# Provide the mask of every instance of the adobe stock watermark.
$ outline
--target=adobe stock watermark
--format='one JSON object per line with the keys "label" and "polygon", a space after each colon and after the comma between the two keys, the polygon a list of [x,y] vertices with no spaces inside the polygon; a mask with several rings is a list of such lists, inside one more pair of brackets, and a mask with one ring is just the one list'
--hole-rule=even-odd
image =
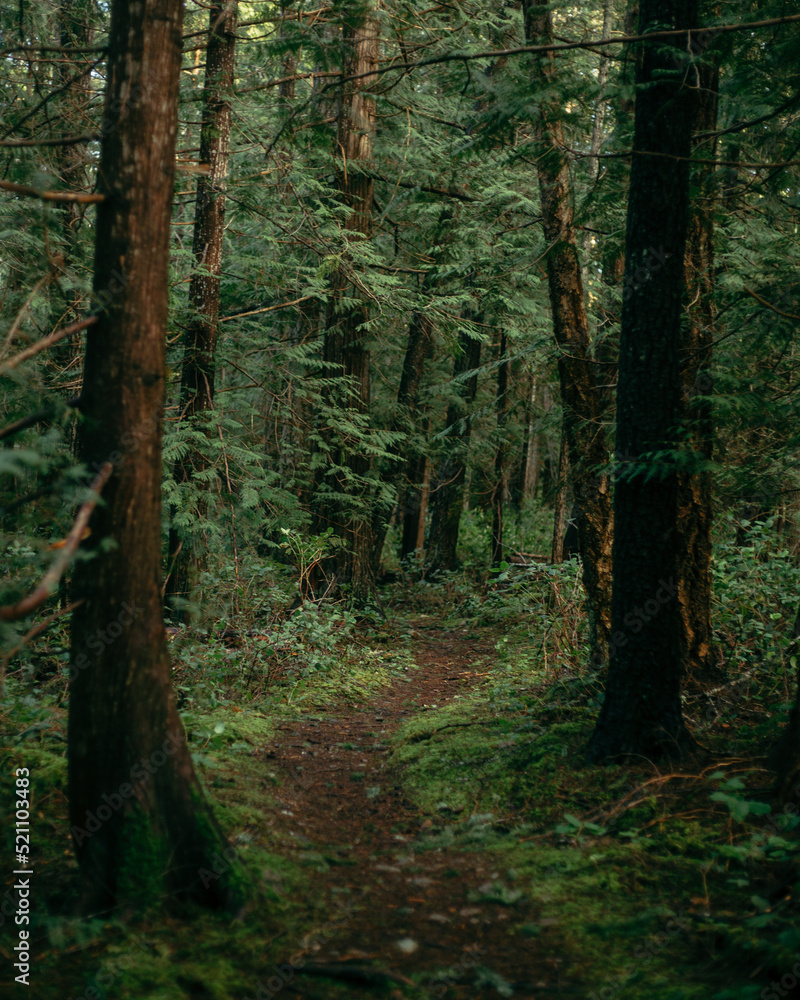
{"label": "adobe stock watermark", "polygon": [[111,273],[111,277],[109,282],[105,288],[96,291],[93,289],[90,293],[90,301],[95,312],[102,312],[106,310],[113,300],[115,296],[125,289],[129,281],[127,274],[120,268],[115,268]]}
{"label": "adobe stock watermark", "polygon": [[104,105],[103,116],[98,129],[100,136],[104,138],[113,132],[131,111],[137,107],[146,97],[151,85],[151,78],[145,75],[140,82],[131,85],[123,84],[123,94],[109,101]]}
{"label": "adobe stock watermark", "polygon": [[704,53],[722,33],[721,28],[701,28],[689,31],[686,45],[681,48],[676,48],[673,58],[674,63],[678,68],[683,69],[695,64],[698,57]]}
{"label": "adobe stock watermark", "polygon": [[149,956],[150,952],[144,942],[133,933],[132,939],[138,954],[133,947],[124,955],[117,956],[105,963],[94,975],[82,993],[75,996],[70,996],[67,1000],[101,1000],[123,972],[131,969],[135,966],[140,953],[143,956]]}
{"label": "adobe stock watermark", "polygon": [[[104,628],[100,628],[86,640],[86,647],[98,656],[120,636],[144,610],[140,607],[123,602],[121,612]],[[76,656],[69,666],[69,681],[74,681],[79,672],[87,668],[91,662],[88,654],[82,653]]]}
{"label": "adobe stock watermark", "polygon": [[642,604],[636,606],[624,616],[623,622],[625,630],[617,630],[611,636],[608,647],[607,658],[599,651],[594,654],[594,665],[598,667],[611,660],[617,651],[627,645],[632,635],[637,635],[651,621],[659,614],[661,610],[677,596],[680,589],[673,576],[669,580],[661,579],[658,588],[653,597],[647,599]]}
{"label": "adobe stock watermark", "polygon": [[459,962],[449,967],[434,979],[428,979],[428,992],[434,997],[439,998],[444,997],[450,987],[457,983],[479,964],[478,959],[482,956],[483,952],[477,942],[464,947]]}
{"label": "adobe stock watermark", "polygon": [[319,930],[314,932],[305,940],[303,949],[291,955],[287,962],[273,965],[271,972],[275,972],[269,978],[258,983],[254,995],[242,998],[242,1000],[269,1000],[283,990],[295,977],[297,970],[302,969],[305,964],[307,951],[316,949],[324,942],[338,933],[342,926],[352,919],[353,913],[352,904],[348,901],[340,902],[340,911]]}
{"label": "adobe stock watermark", "polygon": [[83,827],[75,825],[71,826],[70,832],[77,847],[94,834],[124,806],[125,802],[136,797],[137,786],[145,785],[150,779],[178,750],[187,739],[185,733],[168,733],[161,746],[132,766],[129,773],[130,781],[121,783],[115,791],[102,793],[101,801],[93,811],[87,809]]}
{"label": "adobe stock watermark", "polygon": [[666,263],[673,255],[665,251],[662,247],[657,248],[649,247],[644,253],[641,262],[632,268],[626,267],[623,282],[622,299],[626,301],[664,267]]}
{"label": "adobe stock watermark", "polygon": [[613,1000],[640,970],[642,966],[648,964],[657,955],[672,944],[677,937],[687,932],[690,927],[690,921],[679,915],[669,918],[661,931],[648,935],[644,941],[635,947],[633,954],[636,963],[631,963],[621,975],[609,978],[598,991],[593,991],[588,995],[588,1000]]}
{"label": "adobe stock watermark", "polygon": [[783,975],[779,981],[772,981],[769,986],[764,988],[760,994],[760,1000],[778,1000],[785,997],[794,991],[800,981],[800,953],[795,953],[793,957],[796,960],[790,972]]}

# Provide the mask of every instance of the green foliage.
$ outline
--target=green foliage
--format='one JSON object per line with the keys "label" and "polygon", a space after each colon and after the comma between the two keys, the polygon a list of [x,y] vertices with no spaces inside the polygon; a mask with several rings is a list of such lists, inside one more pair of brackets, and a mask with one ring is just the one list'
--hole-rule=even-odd
{"label": "green foliage", "polygon": [[[768,812],[764,773],[749,769],[774,740],[793,695],[798,653],[791,644],[798,599],[797,344],[797,33],[790,27],[719,34],[693,60],[720,60],[719,133],[714,143],[698,137],[692,156],[719,160],[706,182],[695,178],[694,204],[715,206],[714,362],[693,398],[711,401],[715,425],[715,463],[701,462],[688,445],[652,455],[636,469],[653,478],[675,469],[713,472],[717,510],[713,620],[718,679],[688,687],[683,702],[692,730],[713,755],[741,754],[748,771],[677,778],[617,767],[599,772],[582,766],[583,747],[603,694],[603,676],[586,675],[587,629],[578,561],[548,566],[562,413],[545,267],[553,248],[542,233],[534,114],[547,101],[564,131],[594,353],[608,396],[603,425],[613,428],[617,329],[627,287],[618,267],[623,252],[636,52],[615,53],[602,90],[597,51],[579,47],[557,55],[558,80],[544,89],[531,86],[530,56],[463,58],[521,44],[521,10],[484,3],[379,8],[382,64],[428,59],[413,72],[388,71],[372,86],[378,124],[369,167],[343,163],[334,124],[342,94],[323,73],[339,69],[345,4],[317,14],[242,2],[239,34],[213,411],[188,418],[179,381],[190,322],[194,174],[179,172],[174,207],[163,458],[164,542],[170,527],[205,559],[194,593],[198,625],[170,633],[174,681],[197,769],[252,878],[258,911],[282,926],[230,925],[199,914],[194,927],[148,927],[146,947],[129,971],[116,962],[133,947],[126,928],[66,918],[80,892],[73,858],[64,856],[68,618],[57,619],[11,655],[2,718],[6,761],[34,767],[36,800],[48,802],[41,851],[49,881],[36,929],[51,942],[39,982],[53,998],[93,984],[101,970],[112,973],[110,995],[161,1000],[199,992],[175,970],[192,968],[205,993],[221,999],[254,991],[254,959],[281,934],[306,932],[321,905],[301,867],[268,838],[281,775],[257,756],[274,738],[277,721],[345,702],[363,704],[390,683],[412,687],[416,669],[398,612],[432,615],[487,642],[474,667],[485,676],[471,695],[423,707],[393,737],[390,773],[431,821],[418,849],[484,851],[497,865],[480,898],[508,908],[510,937],[542,938],[568,953],[589,994],[706,999],[718,985],[694,980],[688,964],[725,960],[730,981],[718,1000],[759,996],[763,986],[745,982],[755,967],[782,972],[796,948],[796,822]],[[41,580],[85,495],[86,471],[76,461],[82,418],[67,402],[81,391],[82,333],[0,372],[2,426],[46,410],[36,425],[4,439],[0,455],[0,604],[13,604]],[[430,581],[408,566],[383,601],[390,623],[378,627],[337,604],[310,604],[309,580],[319,561],[342,554],[342,543],[328,523],[383,524],[404,504],[405,458],[427,457],[433,497],[457,428],[471,428],[459,553],[464,570]],[[2,139],[30,141],[97,132],[103,123],[103,53],[43,52],[54,39],[105,45],[109,4],[0,4]],[[100,305],[91,290],[95,211],[3,193],[0,202],[0,363]],[[3,178],[39,190],[93,190],[100,145],[93,138],[73,145],[3,146]],[[188,4],[178,135],[179,160],[196,158],[208,6]],[[432,321],[433,338],[416,410],[398,414],[397,399],[410,323],[417,313]],[[323,351],[326,334],[342,331],[354,310],[361,313],[352,336],[370,351],[371,404]],[[376,196],[366,233],[350,228],[339,185],[347,168],[368,170]],[[556,36],[584,40],[599,34],[602,10],[554,3]],[[488,565],[499,444],[506,453],[505,563]],[[452,377],[463,333],[483,343],[482,365]],[[498,425],[496,394],[501,330],[510,371],[505,421]],[[551,909],[542,922],[515,927],[514,904],[532,896]],[[497,970],[480,966],[470,986],[503,995],[516,988]],[[476,401],[447,428],[443,416],[471,377],[477,377]],[[33,622],[2,623],[3,656],[19,646]],[[538,454],[536,495],[523,496],[522,459]],[[67,577],[35,621],[59,611],[69,595]],[[658,945],[671,913],[681,912],[687,928]],[[739,21],[742,10],[726,2],[705,23]],[[401,518],[394,516],[387,563],[397,556]],[[62,92],[63,74],[81,72],[82,88]],[[601,159],[590,157],[593,124],[600,127]],[[296,72],[293,92],[268,85]],[[647,953],[630,958],[643,934]],[[613,32],[625,26],[617,3]],[[785,13],[769,4],[759,18]]]}
{"label": "green foliage", "polygon": [[786,545],[786,538],[777,531],[774,519],[752,523],[727,515],[727,531],[738,527],[746,532],[743,546],[730,536],[716,545],[712,565],[714,602],[713,621],[721,655],[735,677],[760,673],[771,700],[789,701],[791,679],[797,664],[789,649],[792,639],[792,628],[797,612],[797,595],[800,582],[800,569]]}

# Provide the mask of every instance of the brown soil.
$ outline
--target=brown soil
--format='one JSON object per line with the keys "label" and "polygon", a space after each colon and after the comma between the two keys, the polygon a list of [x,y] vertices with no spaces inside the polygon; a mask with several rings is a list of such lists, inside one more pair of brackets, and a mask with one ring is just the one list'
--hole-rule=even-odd
{"label": "brown soil", "polygon": [[491,653],[489,644],[466,639],[468,633],[419,625],[426,633],[416,643],[415,658],[420,667],[409,684],[401,681],[380,692],[372,703],[343,709],[323,720],[299,720],[283,726],[270,758],[284,773],[277,823],[281,840],[319,869],[313,878],[326,902],[326,918],[292,953],[304,959],[303,973],[287,984],[286,991],[321,997],[324,975],[352,984],[352,996],[407,996],[402,984],[422,972],[424,992],[415,994],[459,1000],[487,1000],[505,995],[487,982],[481,985],[479,968],[498,973],[512,987],[515,1000],[577,994],[568,984],[568,970],[562,958],[548,954],[544,945],[518,931],[523,924],[548,926],[539,901],[528,893],[512,906],[469,898],[504,873],[492,866],[501,863],[489,852],[464,853],[442,848],[419,851],[419,841],[434,825],[406,797],[387,767],[387,738],[406,717],[420,712],[424,705],[441,705],[465,687],[481,682],[482,664]]}

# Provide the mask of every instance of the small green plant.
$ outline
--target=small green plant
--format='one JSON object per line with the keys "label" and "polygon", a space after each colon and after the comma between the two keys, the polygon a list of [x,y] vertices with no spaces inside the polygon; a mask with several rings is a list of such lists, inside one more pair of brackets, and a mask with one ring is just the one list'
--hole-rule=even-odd
{"label": "small green plant", "polygon": [[294,529],[283,527],[279,530],[285,539],[279,545],[293,561],[299,573],[298,585],[302,602],[313,598],[312,575],[322,562],[345,544],[343,540],[336,536],[332,527],[328,527],[325,531],[318,535],[307,536]]}

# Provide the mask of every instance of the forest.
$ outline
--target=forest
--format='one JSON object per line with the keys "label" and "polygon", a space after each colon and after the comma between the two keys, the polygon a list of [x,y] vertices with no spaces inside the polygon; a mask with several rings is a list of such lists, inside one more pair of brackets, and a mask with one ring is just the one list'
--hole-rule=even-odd
{"label": "forest", "polygon": [[800,996],[800,42],[800,4],[694,0],[446,0],[0,0],[0,731],[3,891],[0,907],[0,993],[44,1000],[494,1000],[766,1000]]}

